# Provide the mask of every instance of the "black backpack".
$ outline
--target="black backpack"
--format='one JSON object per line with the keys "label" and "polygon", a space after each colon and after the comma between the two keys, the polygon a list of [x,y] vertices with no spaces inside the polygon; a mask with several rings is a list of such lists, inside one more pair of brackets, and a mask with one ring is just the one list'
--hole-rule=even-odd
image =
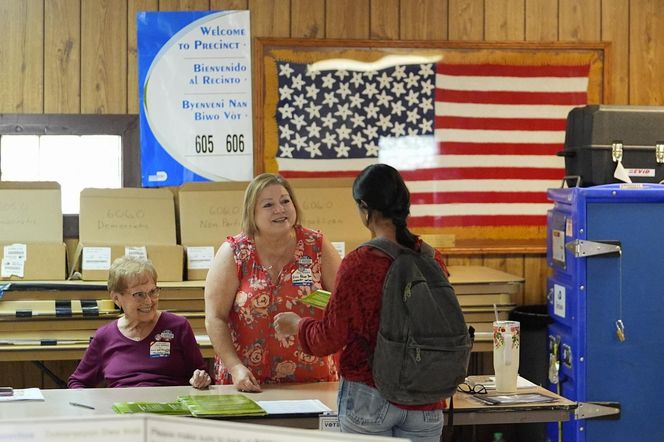
{"label": "black backpack", "polygon": [[384,281],[380,321],[375,350],[371,361],[375,385],[386,400],[405,405],[416,405],[432,403],[451,397],[459,384],[464,383],[473,343],[472,333],[467,326],[455,293],[440,265],[435,261],[433,248],[422,241],[419,253],[384,238],[377,238],[362,244],[380,250],[393,258]]}

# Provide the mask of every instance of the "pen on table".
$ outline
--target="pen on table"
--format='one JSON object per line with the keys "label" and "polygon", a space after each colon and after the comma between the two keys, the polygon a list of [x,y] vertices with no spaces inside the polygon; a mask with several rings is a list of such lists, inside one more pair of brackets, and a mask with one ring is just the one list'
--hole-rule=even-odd
{"label": "pen on table", "polygon": [[95,408],[95,407],[88,405],[75,402],[69,402],[70,405],[84,408],[94,410]]}

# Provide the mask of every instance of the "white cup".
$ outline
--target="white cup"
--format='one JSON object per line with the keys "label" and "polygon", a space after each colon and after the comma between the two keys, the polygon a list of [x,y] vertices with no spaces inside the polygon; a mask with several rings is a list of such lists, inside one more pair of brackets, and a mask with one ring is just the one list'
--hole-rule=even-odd
{"label": "white cup", "polygon": [[500,393],[514,393],[517,389],[517,384],[519,364],[520,332],[520,323],[517,321],[493,321],[493,361],[495,377],[496,391]]}

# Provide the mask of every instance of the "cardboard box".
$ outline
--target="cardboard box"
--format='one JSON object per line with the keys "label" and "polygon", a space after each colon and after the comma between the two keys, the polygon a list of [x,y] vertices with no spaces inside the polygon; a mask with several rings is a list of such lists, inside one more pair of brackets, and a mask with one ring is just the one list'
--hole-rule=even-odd
{"label": "cardboard box", "polygon": [[331,241],[345,255],[370,238],[370,232],[362,223],[359,215],[357,206],[352,197],[352,187],[353,179],[345,178],[332,178],[328,179],[289,179],[303,213],[302,225],[309,228],[320,230],[327,240]]}
{"label": "cardboard box", "polygon": [[238,234],[241,230],[243,199],[248,182],[195,182],[183,184],[180,188],[178,194],[179,202],[180,236],[182,245],[202,246],[207,245],[217,246],[224,242],[227,236]]}
{"label": "cardboard box", "polygon": [[56,182],[13,182],[5,181],[0,183],[0,241],[62,242],[63,232],[60,185]]}
{"label": "cardboard box", "polygon": [[178,191],[178,198],[180,237],[181,243],[185,249],[186,263],[186,280],[205,280],[211,261],[219,247],[229,236],[235,235],[241,232],[242,214],[244,195],[248,182],[194,182],[183,184]]}
{"label": "cardboard box", "polygon": [[173,193],[166,189],[125,188],[121,189],[95,189],[90,188],[82,190],[80,198],[79,233],[80,241],[71,266],[72,271],[80,271],[82,280],[107,280],[108,270],[113,260],[125,254],[134,254],[145,256],[153,262],[158,273],[159,281],[181,281],[183,272],[183,248],[176,243],[175,210]]}
{"label": "cardboard box", "polygon": [[8,260],[3,258],[1,272],[3,280],[19,281],[36,280],[46,281],[51,280],[63,281],[66,276],[66,247],[64,243],[50,242],[0,242],[0,249],[3,257],[14,254],[10,252],[18,247],[25,250],[24,260]]}
{"label": "cardboard box", "polygon": [[0,182],[0,253],[0,280],[64,280],[66,273],[65,245],[63,241],[63,224],[60,185],[55,182]]}

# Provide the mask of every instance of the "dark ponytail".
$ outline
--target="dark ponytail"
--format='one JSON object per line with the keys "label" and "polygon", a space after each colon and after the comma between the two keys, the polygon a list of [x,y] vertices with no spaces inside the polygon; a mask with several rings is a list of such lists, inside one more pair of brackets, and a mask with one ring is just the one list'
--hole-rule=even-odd
{"label": "dark ponytail", "polygon": [[373,210],[380,212],[383,217],[390,219],[396,228],[396,238],[398,243],[405,247],[413,249],[417,241],[418,237],[409,231],[407,224],[407,218],[410,213],[410,193],[398,171],[389,165],[383,164],[374,164],[365,168],[356,178],[353,184],[353,197],[359,204],[364,203],[370,217]]}

